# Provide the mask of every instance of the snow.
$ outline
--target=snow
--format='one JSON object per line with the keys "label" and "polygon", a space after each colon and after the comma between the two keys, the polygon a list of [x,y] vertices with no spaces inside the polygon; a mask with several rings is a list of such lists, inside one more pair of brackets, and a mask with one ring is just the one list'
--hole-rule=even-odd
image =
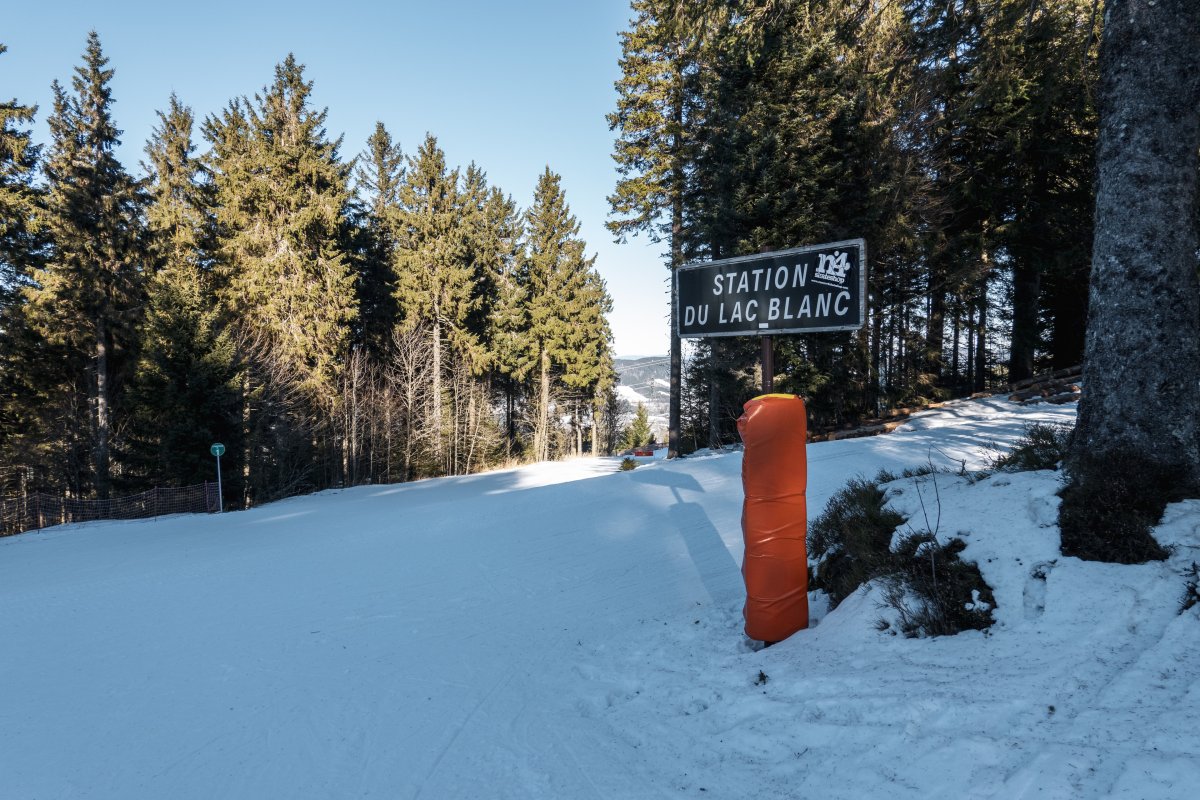
{"label": "snow", "polygon": [[[879,590],[862,589],[831,613],[819,595],[812,598],[815,626],[766,651],[741,635],[740,452],[654,461],[619,473],[619,459],[583,459],[458,478],[326,492],[237,513],[70,526],[0,540],[0,796],[7,798],[766,798],[1186,798],[1200,785],[1200,607],[1178,614],[1186,567],[1200,559],[1200,500],[1173,505],[1155,535],[1174,550],[1167,562],[1137,566],[1099,565],[1061,556],[1058,547],[1056,473],[994,474],[981,480],[944,473],[889,483],[890,502],[916,526],[963,539],[998,601],[992,630],[916,641],[879,631]],[[916,417],[893,435],[810,445],[810,516],[851,477],[927,464],[973,470],[1031,421],[1070,421],[1073,407],[1023,407],[996,399],[954,404]]]}
{"label": "snow", "polygon": [[631,387],[624,385],[617,385],[616,391],[619,398],[629,403],[634,408],[640,403],[644,404],[649,402],[648,398]]}

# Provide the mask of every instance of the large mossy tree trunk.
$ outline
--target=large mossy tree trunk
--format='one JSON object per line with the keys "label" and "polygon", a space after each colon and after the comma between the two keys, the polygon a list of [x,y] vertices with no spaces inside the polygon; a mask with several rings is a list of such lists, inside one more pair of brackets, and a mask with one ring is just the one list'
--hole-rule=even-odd
{"label": "large mossy tree trunk", "polygon": [[1167,502],[1200,492],[1200,286],[1198,279],[1196,215],[1198,152],[1200,148],[1200,4],[1192,0],[1110,0],[1106,7],[1098,101],[1100,113],[1095,231],[1082,399],[1068,469],[1072,481],[1064,492],[1060,517],[1064,553],[1106,561],[1137,562],[1165,556],[1148,531],[1158,521]]}

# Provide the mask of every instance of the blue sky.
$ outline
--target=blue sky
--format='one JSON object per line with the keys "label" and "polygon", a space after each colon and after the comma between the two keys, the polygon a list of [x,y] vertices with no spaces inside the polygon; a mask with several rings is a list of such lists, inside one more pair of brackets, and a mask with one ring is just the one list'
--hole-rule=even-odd
{"label": "blue sky", "polygon": [[222,109],[232,97],[254,94],[271,80],[274,66],[292,51],[314,83],[314,105],[328,108],[327,127],[332,138],[344,134],[342,153],[347,157],[361,153],[377,119],[383,122],[408,153],[429,131],[437,137],[451,164],[476,163],[523,207],[529,204],[537,177],[546,165],[561,175],[568,200],[615,303],[611,319],[617,355],[665,354],[668,344],[666,271],[657,246],[640,237],[618,246],[603,226],[616,177],[611,156],[613,136],[603,116],[614,107],[619,40],[630,16],[627,0],[589,0],[579,3],[544,0],[512,4],[447,0],[440,2],[227,2],[180,3],[117,0],[106,3],[59,0],[8,9],[0,39],[9,49],[0,59],[0,97],[40,106],[34,138],[45,143],[52,80],[68,85],[90,29],[96,29],[113,70],[114,117],[124,133],[119,155],[129,170],[140,175],[144,144],[173,90],[201,119]]}

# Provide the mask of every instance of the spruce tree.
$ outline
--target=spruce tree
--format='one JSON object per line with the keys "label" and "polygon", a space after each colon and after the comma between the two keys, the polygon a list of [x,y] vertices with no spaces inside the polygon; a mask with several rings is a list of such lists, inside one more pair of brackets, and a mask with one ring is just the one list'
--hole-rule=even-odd
{"label": "spruce tree", "polygon": [[465,221],[458,169],[448,169],[444,155],[433,136],[428,134],[414,155],[410,157],[400,192],[400,205],[396,227],[398,243],[393,263],[395,287],[404,331],[419,329],[427,332],[433,361],[432,421],[435,454],[440,461],[445,455],[444,436],[450,428],[446,410],[449,401],[445,379],[450,369],[452,355],[458,354],[472,368],[482,369],[486,362],[477,333],[467,323],[480,300],[474,291],[475,269],[469,258],[469,231]]}
{"label": "spruce tree", "polygon": [[652,434],[648,413],[644,403],[639,402],[633,419],[623,432],[618,448],[623,451],[641,447],[650,441]]}
{"label": "spruce tree", "polygon": [[482,250],[488,254],[487,265],[492,298],[488,309],[487,340],[490,353],[489,362],[497,389],[503,403],[507,455],[511,457],[518,442],[517,429],[517,415],[522,383],[522,353],[529,326],[527,265],[523,257],[523,241],[524,231],[522,215],[513,199],[493,186],[484,205],[482,233],[487,244]]}
{"label": "spruce tree", "polygon": [[539,178],[532,205],[526,213],[528,302],[529,328],[522,369],[536,380],[534,391],[534,421],[533,458],[544,461],[551,456],[551,411],[556,383],[575,390],[586,390],[587,404],[611,379],[611,356],[609,352],[609,331],[604,314],[611,310],[611,302],[594,266],[594,257],[585,256],[586,244],[578,238],[579,224],[567,204],[560,177],[547,167]]}
{"label": "spruce tree", "polygon": [[405,159],[399,143],[393,141],[383,122],[377,122],[364,153],[359,157],[355,172],[358,198],[363,207],[361,230],[363,241],[356,263],[356,287],[359,306],[360,340],[367,346],[368,352],[378,357],[385,352],[399,315],[394,288],[392,264],[397,246],[396,220],[405,168]]}
{"label": "spruce tree", "polygon": [[[314,111],[309,104],[313,83],[304,79],[303,68],[291,54],[275,68],[274,81],[251,100],[233,100],[221,116],[205,120],[205,135],[212,143],[210,161],[214,179],[218,239],[216,279],[223,314],[236,331],[243,374],[243,433],[250,491],[263,496],[339,480],[344,466],[331,426],[340,402],[340,378],[357,309],[348,249],[349,166],[339,157],[340,139],[330,141],[324,127],[327,111]],[[318,477],[317,467],[328,464],[325,476]]]}
{"label": "spruce tree", "polygon": [[[16,285],[25,279],[34,259],[37,243],[33,228],[36,194],[33,179],[40,148],[32,143],[30,130],[22,129],[32,123],[37,110],[36,106],[21,105],[15,98],[7,101],[0,101],[0,308],[5,305]],[[0,56],[7,52],[7,47],[0,42]]]}
{"label": "spruce tree", "polygon": [[226,469],[232,496],[238,487],[237,466],[240,460],[237,418],[238,412],[232,336],[221,324],[211,276],[213,249],[210,188],[201,162],[194,156],[193,113],[172,94],[167,112],[158,112],[159,120],[146,147],[149,203],[146,212],[153,271],[147,285],[148,300],[138,357],[129,391],[130,425],[123,460],[127,467],[125,482],[131,489],[151,485],[185,485],[213,479],[209,445],[217,440],[228,446]]}
{"label": "spruce tree", "polygon": [[609,201],[614,217],[607,225],[620,241],[629,235],[644,231],[653,242],[668,240],[668,266],[670,277],[670,395],[668,433],[669,457],[678,455],[681,399],[682,347],[677,333],[676,312],[676,271],[684,263],[684,210],[689,154],[688,95],[685,89],[685,76],[690,64],[686,18],[679,6],[669,0],[633,0],[630,30],[622,33],[621,78],[615,83],[618,95],[616,110],[608,115],[610,129],[620,131],[613,155],[620,177]]}
{"label": "spruce tree", "polygon": [[[45,465],[48,459],[38,458],[37,433],[48,428],[38,418],[44,409],[44,400],[31,385],[31,369],[35,367],[34,345],[26,325],[18,287],[27,282],[30,274],[38,265],[42,243],[37,233],[35,218],[39,196],[33,181],[40,148],[33,143],[27,126],[33,122],[37,107],[24,105],[14,99],[0,102],[0,462],[13,467],[27,467],[36,462]],[[0,482],[19,479],[5,470],[0,470]],[[0,56],[7,48],[0,43]]]}
{"label": "spruce tree", "polygon": [[112,121],[111,71],[95,31],[89,33],[83,64],[76,68],[70,95],[55,81],[53,112],[49,118],[51,142],[44,168],[47,186],[43,220],[53,244],[45,266],[33,272],[33,285],[25,289],[33,329],[51,346],[62,347],[67,358],[61,365],[62,391],[83,393],[75,424],[88,431],[86,439],[90,486],[100,497],[107,497],[110,485],[110,463],[115,425],[115,403],[125,358],[143,306],[146,257],[141,216],[143,198],[138,183],[127,174],[113,153],[121,135]]}

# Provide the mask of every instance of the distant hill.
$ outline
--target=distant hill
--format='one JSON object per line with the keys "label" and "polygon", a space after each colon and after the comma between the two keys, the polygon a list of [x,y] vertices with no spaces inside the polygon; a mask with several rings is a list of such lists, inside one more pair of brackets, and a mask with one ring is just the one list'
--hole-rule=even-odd
{"label": "distant hill", "polygon": [[651,422],[657,437],[662,440],[666,433],[669,408],[669,357],[665,355],[635,358],[616,358],[615,364],[620,380],[617,390],[620,398],[629,404],[624,422],[628,421],[639,402],[644,403],[649,413]]}

